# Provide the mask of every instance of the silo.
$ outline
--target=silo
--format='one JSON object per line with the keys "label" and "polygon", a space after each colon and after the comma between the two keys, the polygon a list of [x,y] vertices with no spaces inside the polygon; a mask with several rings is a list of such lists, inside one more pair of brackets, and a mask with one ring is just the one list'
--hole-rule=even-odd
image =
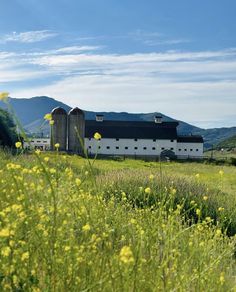
{"label": "silo", "polygon": [[84,148],[83,150],[84,145],[85,127],[85,119],[84,112],[80,109],[76,107],[69,112],[68,117],[68,151],[82,155],[84,154]]}
{"label": "silo", "polygon": [[61,144],[60,145],[59,150],[62,151],[66,151],[67,149],[67,113],[64,109],[60,107],[56,107],[56,108],[52,110],[51,115],[52,113],[52,118],[54,121],[54,125],[51,126],[51,136],[50,134],[51,140],[51,150],[54,150],[55,147],[53,146],[57,143]]}

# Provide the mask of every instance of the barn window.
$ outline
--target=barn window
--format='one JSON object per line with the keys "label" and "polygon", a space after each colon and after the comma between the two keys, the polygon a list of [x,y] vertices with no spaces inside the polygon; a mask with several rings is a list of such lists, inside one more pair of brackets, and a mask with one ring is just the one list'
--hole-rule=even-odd
{"label": "barn window", "polygon": [[187,149],[184,149],[184,151],[187,151]]}
{"label": "barn window", "polygon": [[154,147],[152,147],[152,150],[156,150],[156,148]]}
{"label": "barn window", "polygon": [[177,149],[180,151],[181,151],[181,149]]}
{"label": "barn window", "polygon": [[174,142],[174,140],[171,140],[171,142]]}
{"label": "barn window", "polygon": [[148,147],[143,147],[143,150],[146,150],[147,148]]}
{"label": "barn window", "polygon": [[163,148],[162,146],[161,150],[165,150],[164,146]]}
{"label": "barn window", "polygon": [[156,142],[156,139],[153,139],[153,142]]}
{"label": "barn window", "polygon": [[116,149],[119,149],[119,146],[116,146]]}
{"label": "barn window", "polygon": [[190,149],[190,151],[193,151],[193,149]]}
{"label": "barn window", "polygon": [[199,149],[196,149],[196,151],[199,151]]}
{"label": "barn window", "polygon": [[90,146],[87,148],[91,149],[91,146]]}
{"label": "barn window", "polygon": [[135,137],[134,141],[138,141],[137,137],[136,139]]}
{"label": "barn window", "polygon": [[173,146],[172,148],[171,146],[170,150],[174,150]]}
{"label": "barn window", "polygon": [[125,149],[127,150],[128,148],[126,145]]}
{"label": "barn window", "polygon": [[108,146],[105,148],[110,149],[110,146]]}
{"label": "barn window", "polygon": [[139,149],[137,148],[139,147],[134,147],[135,150]]}
{"label": "barn window", "polygon": [[99,146],[98,149],[101,149],[101,146]]}
{"label": "barn window", "polygon": [[119,138],[116,138],[116,141],[119,141]]}

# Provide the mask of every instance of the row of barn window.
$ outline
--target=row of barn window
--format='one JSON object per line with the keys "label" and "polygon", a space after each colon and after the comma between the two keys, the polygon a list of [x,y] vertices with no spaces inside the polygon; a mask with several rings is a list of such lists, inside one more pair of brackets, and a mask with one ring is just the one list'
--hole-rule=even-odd
{"label": "row of barn window", "polygon": [[[137,142],[139,140],[137,138],[133,139],[133,140]],[[153,138],[153,142],[156,142],[158,140],[154,139]],[[118,141],[121,139],[117,138],[114,140]],[[89,138],[90,142],[93,138]],[[170,142],[174,142],[174,140],[170,140]],[[100,138],[99,140],[101,140]]]}
{"label": "row of barn window", "polygon": [[[172,150],[173,152],[174,148],[172,147],[169,149],[167,149],[163,147],[162,146],[161,150]],[[117,150],[121,148],[118,146],[116,146],[115,149],[117,149]],[[130,148],[126,146],[125,148],[124,146],[125,150],[127,150]],[[138,147],[134,147],[134,150],[138,150]],[[143,147],[143,150],[147,150],[147,147]],[[152,147],[152,150],[156,150],[156,147]],[[92,149],[92,146],[89,146],[88,149]],[[110,146],[107,146],[106,149],[110,149]],[[198,152],[199,150],[200,149],[196,149],[194,150]],[[101,146],[99,146],[98,149],[101,149]],[[187,151],[187,148],[185,148],[184,151]],[[194,149],[190,149],[191,153],[193,150]],[[182,149],[177,149],[180,151],[182,151]]]}

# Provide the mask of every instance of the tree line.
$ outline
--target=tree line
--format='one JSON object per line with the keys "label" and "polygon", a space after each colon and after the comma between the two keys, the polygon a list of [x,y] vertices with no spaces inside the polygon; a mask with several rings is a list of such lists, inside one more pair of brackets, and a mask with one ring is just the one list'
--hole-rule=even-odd
{"label": "tree line", "polygon": [[13,120],[7,111],[0,109],[0,148],[1,146],[3,147],[7,146],[8,147],[14,147],[15,143],[17,140],[16,127]]}

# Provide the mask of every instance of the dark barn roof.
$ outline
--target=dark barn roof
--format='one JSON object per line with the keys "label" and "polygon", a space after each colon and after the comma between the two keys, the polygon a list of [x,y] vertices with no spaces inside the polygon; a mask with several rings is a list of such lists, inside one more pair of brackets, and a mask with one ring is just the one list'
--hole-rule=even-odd
{"label": "dark barn roof", "polygon": [[105,121],[99,122],[92,120],[86,120],[85,125],[85,138],[92,138],[96,132],[101,134],[102,138],[139,139],[177,139],[177,130],[178,122],[163,122],[159,124],[152,122],[145,122],[123,121]]}
{"label": "dark barn roof", "polygon": [[197,136],[198,135],[194,136],[178,136],[177,142],[184,143],[203,143],[203,137],[201,136]]}

